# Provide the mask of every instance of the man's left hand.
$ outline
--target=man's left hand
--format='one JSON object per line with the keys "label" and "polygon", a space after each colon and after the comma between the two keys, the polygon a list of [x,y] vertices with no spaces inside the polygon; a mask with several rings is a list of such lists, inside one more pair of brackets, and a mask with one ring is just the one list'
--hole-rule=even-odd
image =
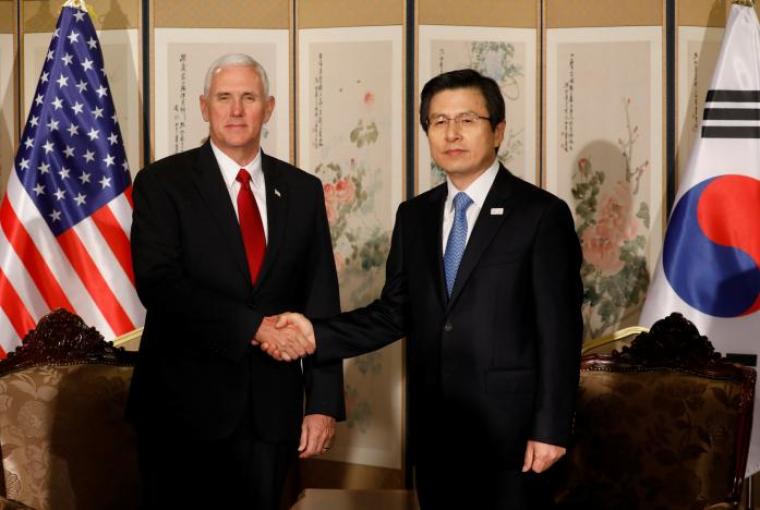
{"label": "man's left hand", "polygon": [[319,414],[312,414],[304,416],[300,444],[298,449],[300,458],[307,458],[316,455],[326,453],[330,448],[331,443],[335,433],[335,426],[336,422],[334,418],[330,416]]}
{"label": "man's left hand", "polygon": [[540,473],[548,469],[559,459],[566,453],[566,449],[562,447],[536,441],[528,440],[524,458],[524,464],[522,468],[522,472],[527,472],[531,470],[537,473]]}

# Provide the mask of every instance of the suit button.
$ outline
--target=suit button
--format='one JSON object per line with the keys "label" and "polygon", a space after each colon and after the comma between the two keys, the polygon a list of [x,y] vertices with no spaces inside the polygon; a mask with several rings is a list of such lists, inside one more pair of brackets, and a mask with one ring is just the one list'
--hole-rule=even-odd
{"label": "suit button", "polygon": [[444,332],[451,332],[453,329],[453,325],[449,322],[447,321],[444,326],[443,328]]}

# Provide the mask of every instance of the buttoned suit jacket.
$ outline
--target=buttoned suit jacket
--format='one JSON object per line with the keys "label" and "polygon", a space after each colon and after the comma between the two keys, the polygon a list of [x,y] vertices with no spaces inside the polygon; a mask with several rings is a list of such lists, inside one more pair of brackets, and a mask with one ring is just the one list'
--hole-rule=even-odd
{"label": "buttoned suit jacket", "polygon": [[442,220],[447,191],[445,183],[402,204],[398,208],[386,270],[386,281],[380,298],[364,308],[342,314],[332,319],[315,321],[318,360],[329,361],[371,351],[401,337],[407,336],[409,403],[412,449],[415,456],[459,453],[508,468],[521,466],[528,438],[564,447],[569,441],[578,376],[582,330],[580,273],[581,253],[570,210],[561,199],[522,180],[500,167],[468,240],[450,298],[445,287],[442,246]]}
{"label": "buttoned suit jacket", "polygon": [[232,432],[246,410],[250,410],[256,436],[267,441],[298,440],[306,393],[305,412],[327,414],[341,420],[344,416],[342,369],[340,362],[315,368],[311,361],[284,363],[274,361],[250,344],[264,316],[295,309],[322,317],[339,313],[338,285],[321,183],[317,178],[263,153],[261,163],[266,188],[268,236],[266,254],[256,284],[252,285],[238,220],[228,190],[208,141],[200,147],[155,162],[138,173],[133,186],[134,210],[131,239],[137,291],[148,312],[128,401],[127,415],[140,426],[169,433],[179,428],[194,437],[209,439],[221,438]]}

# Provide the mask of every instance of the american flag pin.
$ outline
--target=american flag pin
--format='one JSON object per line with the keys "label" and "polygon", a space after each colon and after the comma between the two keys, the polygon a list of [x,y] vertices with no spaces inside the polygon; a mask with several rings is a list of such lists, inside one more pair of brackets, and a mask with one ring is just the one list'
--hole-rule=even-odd
{"label": "american flag pin", "polygon": [[281,197],[281,193],[278,191],[280,190],[274,189],[274,193],[277,197]]}
{"label": "american flag pin", "polygon": [[504,211],[504,209],[502,208],[492,208],[491,207],[490,214],[495,216],[499,216],[503,215]]}

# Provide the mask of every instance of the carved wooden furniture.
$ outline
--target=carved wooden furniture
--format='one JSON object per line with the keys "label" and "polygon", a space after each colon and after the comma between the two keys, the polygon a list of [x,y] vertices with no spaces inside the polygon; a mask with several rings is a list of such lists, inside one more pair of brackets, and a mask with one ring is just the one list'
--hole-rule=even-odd
{"label": "carved wooden furniture", "polygon": [[114,348],[93,328],[88,328],[80,318],[64,310],[57,310],[39,320],[37,328],[29,333],[20,347],[0,363],[0,446],[3,472],[0,478],[0,495],[38,509],[133,509],[138,507],[139,488],[134,431],[124,420],[124,406],[136,354]]}
{"label": "carved wooden furniture", "polygon": [[587,355],[583,357],[575,423],[576,439],[564,465],[564,484],[556,499],[566,508],[664,509],[731,508],[739,503],[748,453],[756,374],[753,369],[724,362],[708,340],[684,316],[674,314],[654,324],[650,332],[640,334],[628,348],[603,355]]}

